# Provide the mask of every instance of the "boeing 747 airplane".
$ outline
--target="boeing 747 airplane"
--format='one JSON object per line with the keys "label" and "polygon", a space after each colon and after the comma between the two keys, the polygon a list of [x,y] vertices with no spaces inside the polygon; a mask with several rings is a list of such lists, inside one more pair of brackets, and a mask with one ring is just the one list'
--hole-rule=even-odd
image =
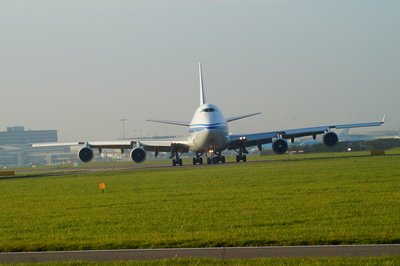
{"label": "boeing 747 airplane", "polygon": [[131,149],[130,156],[135,163],[141,163],[146,160],[147,152],[154,152],[156,158],[160,152],[168,152],[172,161],[173,166],[182,165],[182,161],[181,156],[185,153],[191,151],[196,155],[193,159],[193,164],[203,164],[203,154],[206,158],[208,164],[214,163],[225,162],[224,150],[233,150],[237,151],[236,162],[246,162],[247,147],[257,146],[260,152],[263,144],[272,143],[272,149],[277,154],[285,154],[288,148],[288,144],[287,140],[294,142],[295,138],[307,136],[311,136],[315,139],[317,135],[323,134],[323,142],[327,147],[332,147],[337,143],[339,139],[336,133],[330,130],[334,128],[341,129],[359,127],[366,127],[379,126],[384,123],[385,117],[379,122],[333,125],[266,132],[247,134],[229,134],[228,122],[260,114],[256,113],[229,118],[225,118],[220,109],[215,105],[208,103],[205,98],[201,64],[199,64],[200,92],[200,105],[195,112],[191,122],[185,122],[162,120],[147,120],[149,121],[184,126],[188,127],[188,140],[125,140],[103,141],[85,141],[69,143],[40,143],[28,144],[34,147],[65,146],[80,145],[84,146],[78,151],[78,156],[81,161],[86,163],[91,161],[94,157],[94,153],[93,149],[97,149],[101,153],[103,149],[121,149],[122,154],[127,149]]}

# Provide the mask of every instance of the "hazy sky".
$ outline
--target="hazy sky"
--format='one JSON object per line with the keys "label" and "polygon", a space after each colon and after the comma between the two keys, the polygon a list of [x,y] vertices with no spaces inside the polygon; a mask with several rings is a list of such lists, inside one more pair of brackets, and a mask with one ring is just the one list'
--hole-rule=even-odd
{"label": "hazy sky", "polygon": [[0,0],[0,132],[11,126],[23,126],[31,130],[57,129],[60,141],[116,139],[122,137],[122,118],[126,118],[125,133],[127,137],[143,135],[186,134],[188,128],[147,122],[147,118],[186,121],[190,121],[199,103],[198,62],[202,62],[207,101],[219,106],[226,117],[258,112],[262,115],[231,123],[231,132],[254,132],[343,123],[378,121],[386,114],[388,119],[382,129],[399,128],[400,121],[400,1],[396,0],[232,0],[228,1],[128,0],[101,1],[97,0],[42,0],[28,1]]}

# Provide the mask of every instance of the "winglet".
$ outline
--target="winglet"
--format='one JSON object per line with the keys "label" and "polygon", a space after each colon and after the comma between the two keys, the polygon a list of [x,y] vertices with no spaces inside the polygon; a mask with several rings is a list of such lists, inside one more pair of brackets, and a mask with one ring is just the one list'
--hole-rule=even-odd
{"label": "winglet", "polygon": [[206,104],[204,103],[206,102],[205,98],[203,84],[202,72],[201,63],[199,63],[199,71],[200,87],[200,105]]}
{"label": "winglet", "polygon": [[386,114],[385,113],[381,122],[381,124],[384,124],[386,118]]}

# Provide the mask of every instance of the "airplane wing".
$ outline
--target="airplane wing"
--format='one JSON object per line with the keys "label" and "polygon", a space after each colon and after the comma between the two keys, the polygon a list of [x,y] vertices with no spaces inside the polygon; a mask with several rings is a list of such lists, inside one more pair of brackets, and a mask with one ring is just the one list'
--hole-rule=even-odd
{"label": "airplane wing", "polygon": [[29,146],[36,147],[45,147],[66,146],[76,146],[83,145],[87,147],[94,148],[99,148],[120,149],[129,149],[133,147],[133,146],[136,142],[135,141],[127,140],[116,140],[114,141],[95,141],[85,142],[81,141],[73,142],[60,142],[30,143]]}
{"label": "airplane wing", "polygon": [[[188,141],[184,140],[114,140],[110,141],[106,141],[68,142],[32,143],[28,146],[37,147],[44,147],[67,146],[83,146],[78,153],[79,158],[84,162],[90,162],[93,158],[93,149],[98,149],[99,153],[101,153],[103,149],[120,149],[123,154],[125,149],[132,149],[131,157],[133,161],[138,162],[143,162],[146,157],[145,151],[154,151],[156,158],[159,152],[171,152],[171,154],[182,153],[189,152],[189,148]],[[135,149],[137,154],[135,156]]]}
{"label": "airplane wing", "polygon": [[359,123],[351,124],[347,124],[333,125],[314,127],[295,129],[284,130],[250,134],[230,135],[231,144],[228,148],[230,150],[239,148],[244,146],[246,147],[257,146],[261,151],[261,145],[264,144],[271,143],[276,139],[290,139],[293,143],[295,138],[307,136],[312,136],[315,140],[316,135],[323,134],[330,132],[331,129],[340,129],[362,127],[366,127],[379,126],[383,124],[385,120],[385,115],[382,121],[378,122]]}

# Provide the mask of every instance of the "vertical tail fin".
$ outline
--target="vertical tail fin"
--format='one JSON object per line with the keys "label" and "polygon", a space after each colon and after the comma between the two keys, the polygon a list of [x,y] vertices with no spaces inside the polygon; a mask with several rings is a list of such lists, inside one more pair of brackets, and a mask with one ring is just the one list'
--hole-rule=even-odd
{"label": "vertical tail fin", "polygon": [[200,87],[200,105],[205,104],[206,102],[204,92],[203,83],[202,72],[201,63],[199,63],[199,71]]}

